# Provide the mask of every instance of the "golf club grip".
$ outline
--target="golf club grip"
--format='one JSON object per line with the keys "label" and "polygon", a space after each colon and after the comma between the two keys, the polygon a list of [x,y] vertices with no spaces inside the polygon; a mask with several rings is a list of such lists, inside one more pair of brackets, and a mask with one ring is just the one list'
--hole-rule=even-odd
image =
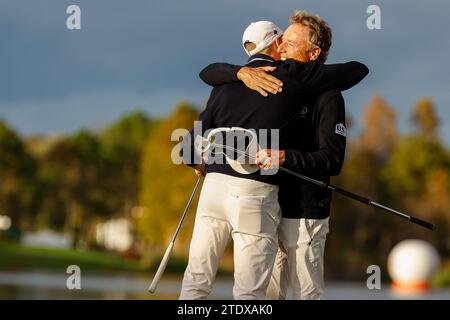
{"label": "golf club grip", "polygon": [[155,275],[149,288],[149,293],[154,293],[156,290],[158,284],[165,270],[169,260],[172,250],[174,246],[174,242],[172,241],[169,245],[163,257]]}
{"label": "golf club grip", "polygon": [[425,221],[422,220],[414,217],[410,217],[410,221],[421,226],[426,228],[430,230],[434,230],[434,225]]}

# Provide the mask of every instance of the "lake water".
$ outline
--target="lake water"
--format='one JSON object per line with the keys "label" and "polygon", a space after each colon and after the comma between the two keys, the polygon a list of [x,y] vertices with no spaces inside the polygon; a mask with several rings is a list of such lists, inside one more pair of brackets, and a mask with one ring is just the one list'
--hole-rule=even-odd
{"label": "lake water", "polygon": [[[177,299],[181,285],[181,276],[165,276],[160,283],[156,294],[150,294],[146,291],[152,279],[152,275],[101,273],[81,273],[81,290],[69,290],[66,286],[68,275],[63,272],[59,273],[36,270],[26,271],[0,271],[0,299]],[[327,282],[326,285],[324,298],[331,300],[341,300],[358,299],[362,300],[395,299],[427,299],[450,300],[450,289],[434,290],[425,294],[408,296],[395,294],[390,288],[390,284],[382,284],[381,290],[369,290],[365,287],[365,283],[351,283]],[[211,295],[211,299],[232,299],[232,289],[233,283],[231,278],[218,278]]]}

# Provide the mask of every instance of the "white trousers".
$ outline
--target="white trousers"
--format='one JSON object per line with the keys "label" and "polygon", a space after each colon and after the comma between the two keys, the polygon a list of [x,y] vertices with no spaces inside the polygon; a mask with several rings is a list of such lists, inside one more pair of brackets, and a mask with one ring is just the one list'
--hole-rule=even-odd
{"label": "white trousers", "polygon": [[326,236],[329,230],[329,218],[323,219],[288,219],[282,218],[278,231],[279,235],[279,246],[269,286],[266,293],[267,298],[272,299],[285,299],[289,284],[292,287],[294,299],[314,300],[322,298],[324,288],[323,273]]}
{"label": "white trousers", "polygon": [[210,294],[219,264],[220,259],[230,239],[234,241],[234,281],[233,294],[235,299],[265,299],[266,290],[270,280],[273,265],[278,248],[277,228],[281,219],[281,212],[278,202],[278,186],[268,184],[253,180],[234,177],[217,173],[210,173],[206,176],[200,196],[190,248],[188,265],[184,274],[180,299],[205,299]]}

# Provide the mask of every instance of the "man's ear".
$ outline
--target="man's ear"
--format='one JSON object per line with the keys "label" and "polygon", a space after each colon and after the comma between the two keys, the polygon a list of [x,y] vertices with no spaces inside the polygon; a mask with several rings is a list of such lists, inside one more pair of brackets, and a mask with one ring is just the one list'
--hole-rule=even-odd
{"label": "man's ear", "polygon": [[317,47],[313,49],[309,52],[309,57],[310,61],[314,61],[318,59],[321,53],[321,49]]}
{"label": "man's ear", "polygon": [[280,46],[282,42],[282,38],[281,36],[275,39],[276,48],[277,50],[279,46]]}
{"label": "man's ear", "polygon": [[252,42],[246,41],[244,44],[245,49],[249,52],[250,51],[254,50],[256,48],[256,44],[255,44]]}

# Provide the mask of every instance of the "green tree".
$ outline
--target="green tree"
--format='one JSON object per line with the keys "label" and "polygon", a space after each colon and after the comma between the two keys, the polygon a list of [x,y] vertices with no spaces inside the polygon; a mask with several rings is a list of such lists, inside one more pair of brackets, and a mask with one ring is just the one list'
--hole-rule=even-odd
{"label": "green tree", "polygon": [[101,141],[102,154],[104,161],[102,169],[104,187],[108,189],[111,194],[117,194],[109,199],[111,207],[118,211],[128,214],[133,207],[137,205],[138,200],[139,182],[139,169],[141,161],[142,151],[153,126],[156,122],[140,111],[135,111],[126,115],[110,126],[100,137]]}
{"label": "green tree", "polygon": [[436,113],[434,104],[432,100],[427,98],[421,98],[416,104],[413,111],[412,118],[413,123],[416,127],[418,133],[428,138],[437,138],[438,134],[439,119],[437,113]]}
{"label": "green tree", "polygon": [[38,161],[38,169],[37,178],[35,184],[38,191],[37,196],[39,199],[39,205],[33,223],[35,229],[44,229],[49,228],[59,231],[63,231],[67,212],[65,191],[66,185],[65,181],[66,167],[67,162],[70,157],[64,153],[68,153],[67,138],[59,137],[54,139],[43,137],[33,137],[28,140],[28,147],[34,155]]}
{"label": "green tree", "polygon": [[21,139],[4,121],[0,121],[0,214],[6,214],[12,218],[14,228],[23,229],[29,227],[32,217],[32,213],[36,205],[36,201],[34,183],[37,165],[35,160],[27,151]]}
{"label": "green tree", "polygon": [[391,158],[382,172],[381,178],[385,181],[386,188],[399,209],[432,222],[439,227],[434,233],[412,226],[395,229],[398,238],[420,237],[434,243],[441,251],[446,250],[446,239],[449,231],[450,219],[449,213],[450,209],[449,199],[450,191],[450,157],[447,149],[438,140],[423,136],[408,136],[403,138],[393,153]]}
{"label": "green tree", "polygon": [[103,186],[102,168],[103,162],[100,151],[100,144],[96,136],[86,130],[82,130],[72,136],[61,139],[55,143],[41,159],[40,178],[44,200],[41,208],[38,222],[38,226],[59,226],[63,225],[63,229],[74,237],[74,247],[79,246],[79,241],[86,233],[86,229],[90,226],[90,222],[95,216],[107,213],[109,209],[105,200],[109,197]]}
{"label": "green tree", "polygon": [[[176,129],[183,128],[190,130],[199,113],[191,106],[185,103],[180,103],[173,114],[167,119],[161,122],[154,130],[146,143],[141,163],[140,190],[140,202],[144,209],[143,214],[137,221],[137,228],[139,233],[145,241],[154,245],[166,246],[180,218],[196,179],[195,172],[183,165],[174,165],[171,160],[171,153],[177,142],[171,141],[172,132]],[[177,241],[179,247],[183,245],[191,231],[191,227],[194,216],[193,211],[188,217]],[[195,210],[196,202],[193,202],[191,211]]]}
{"label": "green tree", "polygon": [[29,146],[39,160],[39,177],[38,186],[40,205],[34,224],[36,228],[51,228],[64,231],[75,236],[74,246],[80,238],[85,239],[90,235],[94,235],[95,225],[98,221],[107,219],[117,216],[127,216],[131,208],[137,204],[137,197],[139,182],[139,167],[143,146],[154,122],[144,114],[136,111],[123,117],[99,134],[94,134],[86,130],[82,130],[70,136],[60,137],[56,139],[35,137],[29,140]]}
{"label": "green tree", "polygon": [[382,177],[389,189],[389,192],[399,198],[406,193],[411,195],[416,196],[422,193],[430,174],[433,170],[443,168],[449,168],[450,163],[447,149],[439,141],[435,140],[430,141],[426,137],[420,136],[405,136],[400,142],[398,146],[392,154],[390,159],[382,173]]}
{"label": "green tree", "polygon": [[364,129],[362,136],[360,140],[365,148],[372,153],[383,157],[387,157],[394,147],[397,139],[398,133],[396,122],[396,114],[392,107],[388,105],[386,101],[381,97],[376,94],[365,108],[365,112],[363,117]]}

